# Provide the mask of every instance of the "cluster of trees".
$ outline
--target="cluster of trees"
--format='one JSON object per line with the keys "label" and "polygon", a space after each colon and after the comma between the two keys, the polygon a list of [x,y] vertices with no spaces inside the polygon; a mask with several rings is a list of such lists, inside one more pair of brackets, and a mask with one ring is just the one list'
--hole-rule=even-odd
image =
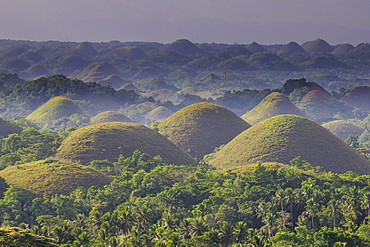
{"label": "cluster of trees", "polygon": [[370,205],[370,175],[359,176],[351,172],[340,174],[323,172],[298,158],[291,161],[290,166],[276,166],[272,169],[267,165],[259,164],[243,172],[221,171],[215,170],[205,164],[198,166],[180,166],[166,165],[158,156],[154,158],[136,151],[131,157],[119,157],[118,162],[98,161],[91,162],[93,167],[113,176],[114,180],[103,188],[78,188],[69,195],[55,195],[51,198],[34,198],[13,186],[7,186],[2,179],[0,188],[7,188],[2,190],[0,221],[2,225],[30,229],[31,233],[51,238],[60,246],[324,246],[368,246],[370,242],[370,227],[369,223]]}

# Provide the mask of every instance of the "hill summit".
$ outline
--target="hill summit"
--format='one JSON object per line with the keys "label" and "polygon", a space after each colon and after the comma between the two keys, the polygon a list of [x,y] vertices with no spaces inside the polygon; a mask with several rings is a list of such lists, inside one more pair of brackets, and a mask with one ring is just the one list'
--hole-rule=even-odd
{"label": "hill summit", "polygon": [[181,165],[187,165],[196,163],[191,157],[163,136],[151,129],[139,124],[114,122],[115,123],[102,123],[87,126],[79,129],[70,134],[62,143],[57,152],[56,157],[60,159],[77,160],[83,164],[87,164],[93,160],[102,160],[107,159],[111,161],[116,161],[121,154],[127,157],[131,156],[134,151],[138,150],[153,156],[159,155],[166,162],[170,164]]}
{"label": "hill summit", "polygon": [[219,105],[204,102],[190,105],[176,112],[166,119],[158,126],[161,133],[168,137],[170,140],[184,150],[186,150],[192,157],[200,159],[206,154],[211,153],[217,147],[228,142],[238,134],[250,127],[250,125],[235,114],[229,110]]}
{"label": "hill summit", "polygon": [[306,117],[306,115],[289,100],[287,96],[277,92],[273,92],[265,97],[258,105],[251,110],[244,114],[241,118],[253,125],[268,118],[279,115],[290,114]]}
{"label": "hill summit", "polygon": [[110,122],[134,122],[133,120],[118,112],[114,111],[104,111],[91,118],[91,123],[95,124],[99,123]]}
{"label": "hill summit", "polygon": [[329,131],[320,125],[306,118],[293,115],[280,115],[265,120],[253,126],[236,137],[208,160],[208,164],[220,167],[230,167],[256,163],[257,161],[268,162],[277,162],[287,164],[293,159],[298,156],[305,160],[314,166],[321,166],[324,170],[339,173],[344,173],[347,171],[352,171],[361,174],[370,174],[370,163],[362,156]]}
{"label": "hill summit", "polygon": [[65,97],[61,96],[57,96],[52,98],[34,111],[29,115],[25,118],[35,123],[46,124],[55,120],[57,120],[63,117],[69,117],[74,114],[78,114],[85,115],[87,114],[80,108],[71,100]]}

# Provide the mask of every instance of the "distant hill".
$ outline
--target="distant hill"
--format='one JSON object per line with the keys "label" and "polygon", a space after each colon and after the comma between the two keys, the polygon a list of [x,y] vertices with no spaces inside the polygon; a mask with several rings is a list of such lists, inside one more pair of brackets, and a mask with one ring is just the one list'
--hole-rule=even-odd
{"label": "distant hill", "polygon": [[95,124],[99,123],[110,122],[134,122],[133,120],[118,112],[114,111],[104,111],[91,118],[91,123]]}
{"label": "distant hill", "polygon": [[253,125],[268,118],[279,115],[292,114],[300,116],[307,117],[308,116],[304,113],[292,103],[290,101],[287,96],[277,92],[273,92],[267,96],[254,108],[240,117],[247,122]]}
{"label": "distant hill", "polygon": [[74,48],[74,52],[72,53],[77,54],[86,57],[93,57],[97,55],[98,53],[96,49],[92,47],[92,45],[88,42],[80,42],[82,43],[78,43]]}
{"label": "distant hill", "polygon": [[134,151],[138,150],[149,155],[154,156],[158,155],[162,157],[164,161],[170,164],[181,165],[187,165],[196,163],[190,156],[176,146],[166,138],[155,131],[139,124],[129,123],[121,123],[116,122],[112,123],[105,123],[90,125],[79,129],[70,134],[62,143],[57,152],[56,157],[63,159],[78,160],[83,164],[87,164],[93,160],[102,160],[107,159],[111,161],[116,161],[120,153],[126,157],[131,156]]}
{"label": "distant hill", "polygon": [[10,134],[15,133],[20,133],[22,130],[22,128],[14,124],[9,121],[5,120],[1,118],[0,119],[0,138],[2,138],[6,137]]}
{"label": "distant hill", "polygon": [[166,48],[174,51],[184,55],[197,54],[205,54],[206,52],[202,50],[194,44],[188,40],[186,39],[181,39],[174,41],[174,42],[167,45]]}
{"label": "distant hill", "polygon": [[288,57],[289,56],[297,53],[300,54],[307,54],[307,53],[300,45],[295,42],[290,42],[282,47],[277,53],[277,55],[284,57]]}
{"label": "distant hill", "polygon": [[26,70],[21,73],[21,76],[25,78],[30,78],[32,79],[39,76],[46,76],[50,75],[50,73],[46,68],[41,65],[37,64],[38,65],[33,65]]}
{"label": "distant hill", "polygon": [[347,121],[341,120],[335,120],[337,121],[332,121],[321,125],[330,131],[335,135],[340,138],[340,139],[345,140],[347,139],[349,135],[355,135],[360,136],[363,132],[365,129],[362,127],[356,124]]}
{"label": "distant hill", "polygon": [[265,52],[267,51],[264,47],[259,44],[255,42],[253,42],[247,45],[246,46],[247,49],[252,53]]}
{"label": "distant hill", "polygon": [[212,152],[217,147],[223,144],[225,144],[241,132],[250,127],[250,125],[229,110],[216,104],[206,103],[196,103],[177,111],[165,120],[158,126],[161,133],[178,146],[189,153],[193,157],[199,159],[203,158],[204,155]]}
{"label": "distant hill", "polygon": [[346,94],[345,95],[342,99],[345,103],[351,106],[365,110],[369,111],[370,109],[370,86],[365,85],[361,85],[359,86],[355,86],[348,89]]}
{"label": "distant hill", "polygon": [[67,161],[48,159],[45,160],[31,162],[26,164],[8,167],[1,171],[0,172],[0,176],[5,179],[6,182],[11,185],[15,185],[20,188],[23,189],[33,195],[41,197],[50,197],[57,194],[69,195],[74,190],[79,187],[88,188],[92,186],[101,187],[110,183],[113,179],[89,167]]}
{"label": "distant hill", "polygon": [[315,39],[317,40],[308,41],[302,44],[301,46],[306,52],[311,53],[329,53],[333,51],[334,50],[325,40],[321,39]]}
{"label": "distant hill", "polygon": [[339,46],[336,49],[331,52],[331,54],[338,56],[343,55],[345,55],[349,53],[356,48],[353,45],[349,44],[343,44]]}
{"label": "distant hill", "polygon": [[69,117],[74,114],[78,114],[85,115],[87,114],[80,108],[71,100],[62,96],[58,96],[51,99],[42,105],[25,118],[35,123],[45,124],[64,117]]}
{"label": "distant hill", "polygon": [[154,109],[144,117],[152,121],[162,121],[164,120],[173,114],[173,111],[172,111],[166,107],[162,106],[160,106]]}
{"label": "distant hill", "polygon": [[113,74],[107,77],[97,81],[96,82],[103,86],[111,86],[111,87],[116,89],[120,88],[124,85],[128,83],[123,79],[117,75]]}
{"label": "distant hill", "polygon": [[240,134],[227,144],[218,152],[213,155],[208,161],[208,164],[219,167],[231,167],[241,165],[252,164],[259,161],[266,162],[275,162],[289,164],[289,161],[299,156],[314,166],[321,166],[324,170],[339,173],[344,173],[347,171],[351,171],[361,174],[370,174],[370,163],[362,156],[329,131],[320,125],[306,118],[293,115],[280,115],[265,120],[253,126]]}
{"label": "distant hill", "polygon": [[89,64],[86,68],[81,71],[76,71],[71,74],[70,77],[80,79],[86,81],[96,81],[100,79],[102,79],[110,75],[116,74],[114,75],[117,75],[121,73],[110,64],[111,63],[105,62],[94,62],[96,63]]}

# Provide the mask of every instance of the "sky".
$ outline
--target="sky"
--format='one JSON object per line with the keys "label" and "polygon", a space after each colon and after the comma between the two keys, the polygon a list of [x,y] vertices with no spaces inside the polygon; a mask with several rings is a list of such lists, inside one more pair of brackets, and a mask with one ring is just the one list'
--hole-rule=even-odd
{"label": "sky", "polygon": [[[197,42],[249,42],[254,37],[241,37],[240,32],[249,32],[262,43],[287,42],[301,37],[294,32],[312,35],[313,40],[318,35],[326,35],[331,42],[341,43],[350,42],[370,42],[370,8],[370,0],[0,0],[0,39],[54,40],[91,41],[107,41],[117,39],[124,41],[128,40],[168,42],[172,39],[176,39],[175,35],[184,36]],[[296,29],[292,29],[291,35],[286,29],[279,36],[280,28],[276,29],[277,25],[294,25]],[[275,30],[275,35],[258,34]],[[331,34],[333,26],[336,28],[335,35]],[[221,34],[216,35],[218,28]]]}

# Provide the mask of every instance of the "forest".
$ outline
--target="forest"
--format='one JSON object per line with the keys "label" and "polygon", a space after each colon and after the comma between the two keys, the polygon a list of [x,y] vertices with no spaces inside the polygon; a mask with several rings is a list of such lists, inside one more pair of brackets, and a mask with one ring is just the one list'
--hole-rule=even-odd
{"label": "forest", "polygon": [[0,246],[62,246],[66,247],[89,246],[152,246],[156,247],[205,246],[239,247],[286,246],[370,246],[370,46],[367,42],[356,46],[348,44],[330,45],[322,39],[308,41],[301,45],[296,43],[268,45],[252,44],[198,44],[182,39],[169,44],[149,42],[44,42],[0,40]]}

